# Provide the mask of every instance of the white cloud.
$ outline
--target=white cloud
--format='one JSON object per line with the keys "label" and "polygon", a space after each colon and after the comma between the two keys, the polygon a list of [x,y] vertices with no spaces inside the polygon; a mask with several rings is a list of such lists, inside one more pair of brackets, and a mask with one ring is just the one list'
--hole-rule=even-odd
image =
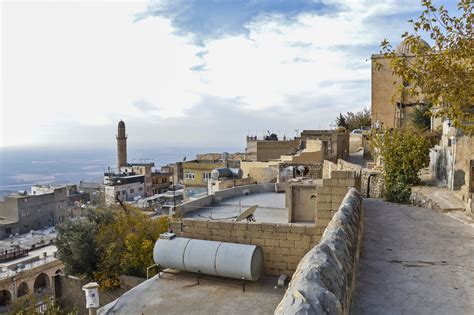
{"label": "white cloud", "polygon": [[[166,18],[152,17],[133,23],[134,14],[143,11],[146,6],[145,2],[112,3],[74,2],[58,3],[2,3],[2,133],[0,146],[46,144],[80,143],[86,145],[113,141],[116,121],[122,118],[140,134],[136,141],[160,143],[160,136],[166,136],[166,142],[179,144],[241,143],[242,139],[229,139],[229,135],[245,135],[247,130],[309,128],[327,128],[339,111],[357,110],[370,104],[370,63],[366,61],[372,50],[361,56],[360,48],[376,44],[391,30],[369,27],[366,20],[379,15],[410,11],[413,6],[408,0],[402,8],[395,0],[381,2],[323,0],[327,4],[335,5],[340,11],[325,14],[303,13],[288,19],[281,15],[263,13],[245,24],[248,33],[220,37],[206,40],[203,47],[197,45],[192,34],[182,35]],[[220,126],[219,132],[211,131],[212,139],[202,139],[212,130],[213,122],[225,119],[226,113],[217,109],[238,106],[238,111],[228,111],[229,115],[236,115],[242,120]],[[206,102],[212,110],[201,116],[195,111],[206,109]],[[87,128],[94,131],[92,138]]]}

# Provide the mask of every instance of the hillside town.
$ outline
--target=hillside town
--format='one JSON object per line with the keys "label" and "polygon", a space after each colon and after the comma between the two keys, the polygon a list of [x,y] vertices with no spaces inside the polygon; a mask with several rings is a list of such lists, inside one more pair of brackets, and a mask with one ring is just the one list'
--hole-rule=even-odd
{"label": "hillside town", "polygon": [[[473,102],[451,111],[434,105],[432,97],[443,98],[405,73],[402,65],[414,65],[434,47],[420,37],[405,37],[398,44],[371,55],[370,108],[347,113],[336,113],[330,129],[300,129],[293,136],[269,130],[264,136],[250,132],[238,142],[243,144],[241,152],[201,152],[195,156],[162,165],[144,157],[133,162],[129,158],[130,145],[137,140],[137,130],[127,125],[127,116],[107,132],[107,137],[116,147],[115,165],[107,165],[101,182],[82,181],[65,185],[39,184],[6,196],[0,202],[0,313],[19,314],[408,314],[474,314],[474,302],[474,165]],[[467,49],[468,73],[472,74],[472,30]],[[468,84],[467,99],[472,101],[473,86]],[[470,23],[472,27],[472,4],[468,1]]]}

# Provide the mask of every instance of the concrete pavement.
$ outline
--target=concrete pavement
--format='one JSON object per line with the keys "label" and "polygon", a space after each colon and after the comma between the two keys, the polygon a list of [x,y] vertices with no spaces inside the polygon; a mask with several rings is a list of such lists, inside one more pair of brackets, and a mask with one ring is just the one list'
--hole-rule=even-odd
{"label": "concrete pavement", "polygon": [[423,208],[399,205],[372,199],[364,199],[365,228],[362,251],[352,309],[352,314],[474,314],[474,227],[446,214]]}

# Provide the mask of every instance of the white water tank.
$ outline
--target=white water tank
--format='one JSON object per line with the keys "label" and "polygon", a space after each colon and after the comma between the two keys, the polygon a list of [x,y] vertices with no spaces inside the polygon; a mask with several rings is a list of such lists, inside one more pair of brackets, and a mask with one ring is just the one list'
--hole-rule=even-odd
{"label": "white water tank", "polygon": [[154,247],[153,257],[155,263],[163,268],[169,268],[191,272],[199,272],[203,274],[255,281],[260,278],[262,271],[263,254],[261,248],[255,245],[240,244],[223,242],[192,239],[188,238],[175,237],[170,239],[158,239]]}

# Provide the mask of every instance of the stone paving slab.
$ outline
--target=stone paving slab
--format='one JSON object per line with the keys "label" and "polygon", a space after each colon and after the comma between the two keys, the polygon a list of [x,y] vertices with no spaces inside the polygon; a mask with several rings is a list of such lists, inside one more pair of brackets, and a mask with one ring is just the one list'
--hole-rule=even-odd
{"label": "stone paving slab", "polygon": [[442,212],[435,212],[428,209],[394,204],[374,199],[365,199],[363,204],[364,208],[365,229],[356,288],[353,300],[352,314],[474,314],[474,227]]}
{"label": "stone paving slab", "polygon": [[465,206],[462,200],[458,194],[446,188],[441,187],[425,186],[416,186],[412,188],[412,197],[416,195],[416,202],[417,204],[421,202],[421,205],[428,208],[438,210],[445,212],[454,211],[460,211],[465,209]]}

